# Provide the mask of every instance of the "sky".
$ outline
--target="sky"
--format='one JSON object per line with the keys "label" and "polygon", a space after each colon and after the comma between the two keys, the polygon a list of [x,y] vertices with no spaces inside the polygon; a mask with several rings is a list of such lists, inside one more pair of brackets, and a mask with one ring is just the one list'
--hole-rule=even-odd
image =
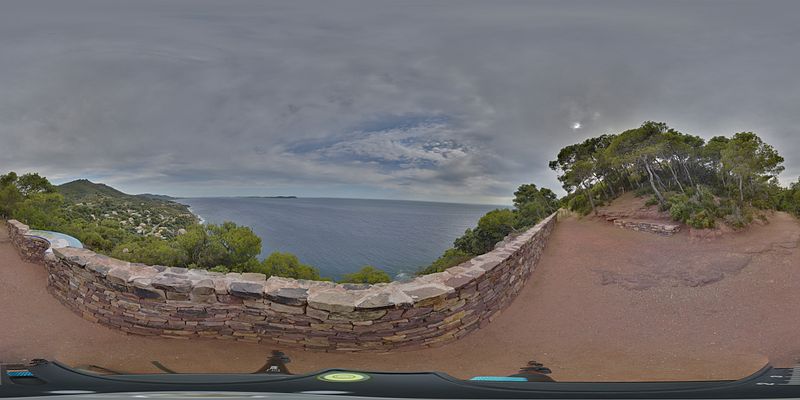
{"label": "sky", "polygon": [[0,171],[37,171],[59,183],[82,177],[109,184],[129,193],[158,193],[180,196],[279,195],[401,199],[506,204],[519,184],[534,183],[563,192],[548,164],[560,148],[592,136],[633,128],[648,120],[661,121],[680,131],[705,137],[753,130],[786,157],[782,183],[796,181],[800,170],[800,2],[794,1],[395,1],[87,0],[13,0],[0,2]]}

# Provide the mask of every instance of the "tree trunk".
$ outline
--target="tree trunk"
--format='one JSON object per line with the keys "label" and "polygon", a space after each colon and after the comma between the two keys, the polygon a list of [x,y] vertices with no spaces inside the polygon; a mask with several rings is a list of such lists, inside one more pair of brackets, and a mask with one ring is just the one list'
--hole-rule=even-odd
{"label": "tree trunk", "polygon": [[649,180],[650,184],[656,195],[661,205],[665,204],[665,199],[657,188],[655,184],[654,177],[654,175],[648,163],[645,159],[644,164],[646,169],[649,175]]}
{"label": "tree trunk", "polygon": [[691,174],[685,161],[681,160],[680,162],[684,168],[684,170],[686,173],[689,180],[691,186],[694,186],[694,182]]}
{"label": "tree trunk", "polygon": [[591,193],[589,189],[583,184],[582,183],[585,196],[589,199],[593,214],[597,216],[597,213],[592,194]]}
{"label": "tree trunk", "polygon": [[674,179],[682,193],[686,194],[685,193],[684,189],[680,182],[676,173],[673,167],[672,166],[671,162],[667,162],[667,164],[672,174]]}
{"label": "tree trunk", "polygon": [[601,182],[600,184],[603,191],[604,198],[607,200],[609,200],[609,195],[607,187],[607,185],[605,182]]}
{"label": "tree trunk", "polygon": [[740,203],[744,204],[742,203],[744,202],[743,195],[743,180],[742,176],[739,176],[739,185],[740,199]]}
{"label": "tree trunk", "polygon": [[663,181],[658,173],[654,173],[656,179],[660,187],[665,191],[669,191],[669,190],[665,184],[664,185]]}

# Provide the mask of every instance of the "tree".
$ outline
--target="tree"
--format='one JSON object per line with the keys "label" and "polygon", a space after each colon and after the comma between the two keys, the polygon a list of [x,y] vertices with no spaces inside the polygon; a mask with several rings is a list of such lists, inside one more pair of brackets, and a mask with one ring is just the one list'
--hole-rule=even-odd
{"label": "tree", "polygon": [[23,196],[27,196],[38,193],[55,193],[56,191],[55,187],[45,178],[36,173],[28,173],[19,177],[16,184]]}
{"label": "tree", "polygon": [[425,275],[440,272],[442,272],[451,267],[462,263],[470,259],[475,255],[456,248],[450,248],[445,251],[442,256],[441,256],[430,265],[420,270],[416,275]]}
{"label": "tree", "polygon": [[257,256],[261,253],[262,243],[261,238],[256,235],[251,228],[244,226],[238,226],[232,222],[228,221],[220,225],[209,224],[206,228],[208,232],[212,235],[212,240],[218,242],[221,247],[225,249],[225,255],[223,264],[235,270],[244,269],[254,263]]}
{"label": "tree", "polygon": [[711,175],[718,177],[723,187],[727,184],[725,178],[728,172],[724,168],[722,161],[722,151],[727,147],[730,140],[729,138],[722,136],[714,136],[704,146],[698,149],[698,154],[701,162],[705,164],[714,173]]}
{"label": "tree", "polygon": [[[16,208],[20,206],[24,200],[28,199],[34,195],[41,194],[53,194],[56,192],[55,188],[46,178],[42,177],[37,173],[30,173],[19,176],[13,171],[0,176],[0,216],[7,218],[13,215]],[[39,197],[32,202],[45,202],[42,204],[49,204],[58,199],[55,197]],[[20,218],[33,218],[34,210],[30,209],[31,203],[24,206],[27,208]]]}
{"label": "tree", "polygon": [[273,252],[261,263],[253,267],[250,272],[258,272],[270,276],[275,276],[298,279],[315,280],[320,280],[321,278],[318,270],[311,266],[300,262],[296,255],[290,253],[280,252]]}
{"label": "tree", "polygon": [[514,193],[514,198],[513,203],[518,213],[517,218],[517,228],[523,228],[535,225],[539,221],[543,219],[558,209],[558,199],[555,193],[547,188],[543,188],[539,189],[535,184],[522,184]]}
{"label": "tree", "polygon": [[23,201],[17,203],[12,213],[14,218],[28,225],[37,229],[56,230],[64,221],[62,206],[64,201],[62,196],[57,193],[36,193],[29,194]]}
{"label": "tree", "polygon": [[468,229],[463,236],[455,240],[454,247],[466,253],[477,255],[485,253],[493,249],[494,245],[510,233],[514,231],[517,224],[515,211],[508,209],[496,209],[486,214],[479,220],[478,225],[475,229]]}
{"label": "tree", "polygon": [[602,136],[588,139],[581,143],[568,146],[562,149],[558,154],[556,160],[550,161],[549,167],[555,171],[560,172],[558,179],[561,181],[565,190],[570,193],[576,190],[584,194],[591,206],[592,211],[596,213],[596,208],[594,195],[589,188],[599,181],[597,174],[598,158],[601,150],[604,149],[611,143],[612,137],[604,135]]}
{"label": "tree", "polygon": [[784,160],[771,145],[764,143],[758,136],[751,132],[742,132],[734,135],[727,145],[721,152],[721,161],[725,169],[731,172],[738,181],[739,201],[744,204],[745,197],[744,189],[746,184],[752,191],[757,185],[766,183],[771,179],[776,177],[785,168],[781,165]]}
{"label": "tree", "polygon": [[230,267],[224,263],[226,250],[219,241],[214,239],[208,232],[205,226],[197,224],[188,228],[185,234],[178,236],[176,240],[177,247],[185,254],[186,266],[192,268],[208,269],[218,266]]}
{"label": "tree", "polygon": [[249,227],[239,226],[232,222],[225,222],[221,225],[210,224],[204,225],[197,224],[188,228],[185,234],[178,236],[176,240],[176,245],[185,255],[186,262],[189,267],[207,269],[222,266],[234,271],[246,271],[253,268],[258,262],[256,258],[261,251],[261,240]]}
{"label": "tree", "polygon": [[0,181],[0,218],[7,218],[11,216],[18,205],[24,198],[14,184],[2,184]]}
{"label": "tree", "polygon": [[353,273],[345,274],[342,280],[338,281],[341,283],[356,283],[367,284],[386,283],[391,282],[391,277],[385,272],[367,264],[358,271]]}
{"label": "tree", "polygon": [[[514,193],[514,209],[497,209],[489,212],[480,219],[476,228],[472,229],[467,229],[463,235],[454,241],[454,247],[446,250],[443,255],[428,266],[420,269],[416,274],[424,275],[443,271],[470,259],[475,256],[491,251],[497,243],[513,232],[531,227],[558,209],[560,203],[555,193],[547,188],[539,188],[534,184],[522,184]],[[566,152],[559,155],[566,159]],[[564,163],[570,162],[562,159]]]}

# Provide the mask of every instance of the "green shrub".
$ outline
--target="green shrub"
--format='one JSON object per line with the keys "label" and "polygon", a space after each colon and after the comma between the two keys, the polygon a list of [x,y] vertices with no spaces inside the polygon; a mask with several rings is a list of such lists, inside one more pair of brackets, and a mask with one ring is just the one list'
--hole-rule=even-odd
{"label": "green shrub", "polygon": [[391,277],[385,272],[370,265],[366,265],[360,270],[356,272],[344,275],[343,279],[338,282],[343,283],[360,283],[367,284],[386,283],[391,282]]}
{"label": "green shrub", "polygon": [[464,235],[454,241],[454,247],[466,253],[476,255],[482,254],[492,250],[495,244],[503,239],[505,236],[514,231],[517,223],[515,211],[508,209],[497,209],[487,213],[479,220],[478,225],[475,229],[467,229]]}
{"label": "green shrub", "polygon": [[210,268],[209,271],[214,272],[225,273],[229,273],[230,271],[227,267],[221,266],[215,266],[217,267]]}
{"label": "green shrub", "polygon": [[694,210],[691,203],[686,195],[677,195],[670,197],[667,203],[669,206],[669,212],[672,219],[676,221],[682,222],[686,222],[691,216]]}
{"label": "green shrub", "polygon": [[419,271],[416,275],[423,275],[442,272],[451,267],[462,263],[472,258],[473,255],[456,248],[450,248],[441,256],[430,265]]}
{"label": "green shrub", "polygon": [[745,227],[751,223],[753,219],[753,215],[752,210],[748,209],[744,209],[738,206],[734,206],[730,214],[726,215],[724,218],[725,223],[730,226],[737,229],[741,229]]}
{"label": "green shrub", "polygon": [[718,205],[713,194],[709,188],[700,186],[697,188],[688,188],[685,194],[676,194],[669,197],[667,201],[666,206],[672,219],[676,221],[682,222],[694,228],[701,229],[708,229],[716,227],[716,220],[724,215],[725,204],[721,203]]}
{"label": "green shrub", "polygon": [[[158,265],[173,266],[186,265],[186,260],[183,253],[169,242],[161,239],[150,236],[142,238],[132,242],[123,243],[114,247],[111,256],[117,258],[128,261],[143,263],[150,265]],[[91,233],[96,235],[96,231]]]}
{"label": "green shrub", "polygon": [[296,255],[286,252],[273,252],[262,262],[250,268],[247,272],[256,272],[265,274],[267,277],[274,276],[298,279],[315,280],[320,280],[321,278],[318,270],[311,266],[301,263]]}
{"label": "green shrub", "polygon": [[649,207],[652,206],[659,205],[660,203],[658,199],[654,196],[653,196],[645,202],[645,206]]}
{"label": "green shrub", "polygon": [[710,229],[716,227],[715,217],[710,214],[708,210],[702,210],[695,212],[690,216],[686,222],[691,227],[698,229]]}
{"label": "green shrub", "polygon": [[567,202],[567,208],[582,215],[588,215],[592,210],[591,205],[586,196],[582,193],[575,193]]}
{"label": "green shrub", "polygon": [[642,186],[634,191],[635,196],[638,197],[642,197],[648,195],[652,195],[653,193],[652,189],[650,187],[646,186]]}

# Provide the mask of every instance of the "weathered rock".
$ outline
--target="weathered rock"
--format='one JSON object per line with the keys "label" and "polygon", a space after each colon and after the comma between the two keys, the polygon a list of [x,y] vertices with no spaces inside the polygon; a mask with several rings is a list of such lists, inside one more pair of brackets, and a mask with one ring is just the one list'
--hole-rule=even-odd
{"label": "weathered rock", "polygon": [[194,282],[191,292],[195,295],[209,295],[215,293],[215,285],[213,280],[209,279],[204,279],[195,283]]}
{"label": "weathered rock", "polygon": [[[167,276],[163,275],[159,275],[152,279],[152,283],[153,287],[164,290],[169,292],[184,293],[188,293],[192,290],[192,286],[191,281],[185,279],[181,279]],[[108,274],[110,274],[114,271],[112,271]]]}
{"label": "weathered rock", "polygon": [[335,288],[331,289],[314,290],[310,291],[307,302],[310,306],[317,309],[334,312],[347,312],[355,310],[355,303],[359,298],[355,293],[341,289]]}
{"label": "weathered rock", "polygon": [[269,308],[279,313],[296,314],[305,314],[305,307],[301,306],[295,306],[272,302],[269,304]]}
{"label": "weathered rock", "polygon": [[232,295],[237,296],[243,298],[247,298],[251,299],[256,298],[263,298],[264,283],[249,282],[245,282],[239,281],[237,282],[232,282],[229,287],[229,290]]}
{"label": "weathered rock", "polygon": [[386,308],[411,306],[415,302],[413,298],[395,286],[387,286],[372,294],[366,295],[356,302],[356,307],[359,309],[365,309]]}
{"label": "weathered rock", "polygon": [[267,279],[266,275],[259,273],[242,273],[241,275],[241,279],[247,281],[252,281],[257,282],[266,281]]}
{"label": "weathered rock", "polygon": [[125,285],[132,276],[132,272],[128,269],[123,267],[118,267],[109,270],[107,274],[106,278],[109,282],[114,283],[121,285]]}
{"label": "weathered rock", "polygon": [[271,291],[267,291],[266,294],[267,298],[276,303],[291,305],[301,305],[305,304],[308,297],[308,290],[303,288],[281,288]]}
{"label": "weathered rock", "polygon": [[151,285],[151,279],[137,279],[132,282],[134,286],[133,291],[136,296],[144,299],[159,300],[166,300],[166,295],[164,291],[156,288]]}

